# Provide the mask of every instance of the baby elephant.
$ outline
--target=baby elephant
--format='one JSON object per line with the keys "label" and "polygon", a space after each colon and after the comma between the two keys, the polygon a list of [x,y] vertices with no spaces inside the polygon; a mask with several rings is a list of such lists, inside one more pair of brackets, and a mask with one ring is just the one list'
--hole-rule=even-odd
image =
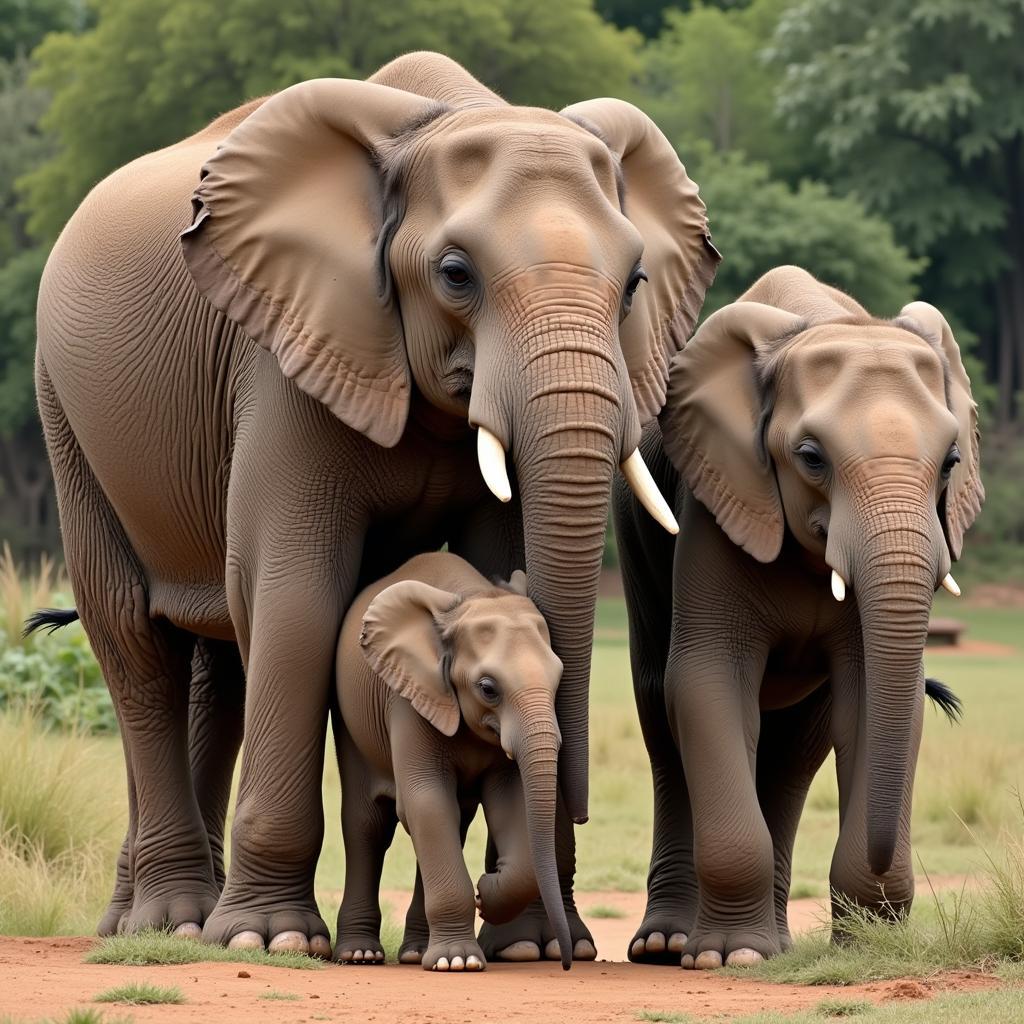
{"label": "baby elephant", "polygon": [[341,714],[336,736],[343,790],[342,822],[346,856],[346,882],[338,922],[335,959],[345,962],[383,962],[378,891],[384,857],[399,819],[411,835],[419,866],[416,901],[422,898],[430,935],[425,944],[407,936],[400,959],[440,971],[482,971],[487,961],[476,939],[474,889],[463,858],[462,841],[477,804],[482,801],[491,839],[499,853],[495,871],[479,878],[476,902],[485,921],[499,924],[512,918],[540,894],[558,940],[563,968],[570,969],[572,948],[556,871],[555,818],[559,737],[554,701],[563,666],[551,648],[546,622],[526,594],[526,576],[517,570],[508,584],[491,584],[462,559],[446,552],[420,555],[358,595],[343,624],[337,655],[337,691]]}

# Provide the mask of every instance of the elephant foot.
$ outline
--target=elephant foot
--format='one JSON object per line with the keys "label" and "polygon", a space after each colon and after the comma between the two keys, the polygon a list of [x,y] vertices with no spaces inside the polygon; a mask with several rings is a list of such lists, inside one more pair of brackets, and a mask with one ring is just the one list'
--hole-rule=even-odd
{"label": "elephant foot", "polygon": [[385,963],[385,953],[378,937],[365,934],[339,934],[335,946],[334,958],[338,963],[361,965],[379,965]]}
{"label": "elephant foot", "polygon": [[[528,962],[543,959],[560,960],[560,948],[542,906],[538,902],[511,921],[501,925],[484,923],[480,931],[480,942],[489,960],[509,962]],[[573,945],[573,959],[580,961],[594,960],[597,954],[592,935],[580,917],[575,906],[566,906],[566,914]]]}
{"label": "elephant foot", "polygon": [[702,928],[699,919],[693,933],[684,946],[680,962],[683,969],[712,970],[723,966],[738,967],[752,966],[781,952],[781,945],[772,920],[772,928],[729,929]]}
{"label": "elephant foot", "polygon": [[97,926],[97,934],[102,937],[113,935],[124,931],[133,904],[133,890],[129,887],[125,892],[118,886],[115,891]]}
{"label": "elephant foot", "polygon": [[224,894],[203,926],[202,939],[206,943],[237,948],[265,949],[269,952],[296,952],[326,959],[330,959],[331,951],[328,929],[317,910],[315,902],[279,902],[251,901],[243,905],[226,898]]}
{"label": "elephant foot", "polygon": [[[130,934],[148,930],[166,930],[178,937],[199,939],[204,923],[212,913],[217,901],[217,893],[212,885],[208,887],[196,886],[190,891],[179,888],[170,896],[145,897],[137,888],[131,909],[121,915],[116,928],[116,932]],[[167,886],[172,892],[175,887]]]}
{"label": "elephant foot", "polygon": [[398,954],[398,963],[408,965],[419,965],[429,944],[429,935],[418,930],[412,930],[407,927]]}
{"label": "elephant foot", "polygon": [[664,905],[657,907],[649,904],[645,917],[630,943],[627,952],[629,960],[633,962],[658,965],[679,966],[684,947],[693,928],[694,914],[693,909],[682,906],[669,907]]}
{"label": "elephant foot", "polygon": [[474,938],[444,940],[430,943],[423,955],[421,961],[423,969],[439,972],[479,972],[485,970],[487,961],[480,946]]}

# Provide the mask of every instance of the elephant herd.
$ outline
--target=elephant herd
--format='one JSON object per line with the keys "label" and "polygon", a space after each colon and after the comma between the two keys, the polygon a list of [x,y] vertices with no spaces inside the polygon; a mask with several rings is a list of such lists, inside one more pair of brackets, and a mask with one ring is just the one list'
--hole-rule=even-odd
{"label": "elephant herd", "polygon": [[[379,889],[382,861],[399,820],[412,836],[419,867],[399,960],[438,970],[482,970],[489,959],[593,959],[594,941],[573,905],[574,827],[588,819],[588,684],[597,592],[609,506],[614,515],[629,614],[633,684],[654,781],[654,837],[645,917],[628,950],[630,960],[705,968],[753,962],[786,948],[791,851],[808,785],[830,750],[836,751],[841,827],[830,875],[836,931],[849,902],[899,915],[913,899],[909,817],[925,695],[955,714],[958,700],[921,670],[930,607],[982,502],[975,403],[951,328],[935,307],[917,301],[886,321],[797,267],[777,267],[693,331],[718,262],[697,188],[656,124],[628,102],[597,98],[557,112],[509,105],[444,56],[417,52],[392,61],[367,81],[315,79],[237,108],[185,140],[126,165],[93,188],[54,245],[39,292],[36,384],[77,610],[110,689],[124,746],[131,814],[102,933],[160,927],[220,944],[332,954],[312,886],[324,828],[320,789],[329,718],[342,777],[346,880],[333,954],[342,963],[381,963]],[[489,831],[485,874],[473,885],[460,847],[481,804]],[[226,805],[239,749],[242,765],[227,873],[223,857]]]}

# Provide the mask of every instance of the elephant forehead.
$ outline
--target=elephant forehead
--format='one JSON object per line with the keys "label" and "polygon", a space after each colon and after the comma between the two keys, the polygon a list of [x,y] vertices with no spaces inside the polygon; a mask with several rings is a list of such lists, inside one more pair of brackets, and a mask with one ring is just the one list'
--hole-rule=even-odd
{"label": "elephant forehead", "polygon": [[426,134],[417,160],[424,172],[419,176],[437,190],[448,204],[486,185],[487,191],[508,204],[510,189],[522,189],[532,184],[561,185],[574,191],[578,198],[607,201],[618,207],[617,164],[610,150],[596,136],[554,112],[524,108],[468,111],[443,120],[437,131]]}
{"label": "elephant forehead", "polygon": [[924,339],[907,331],[885,325],[825,325],[808,330],[794,342],[780,381],[780,392],[790,391],[798,403],[804,407],[823,401],[861,402],[882,395],[911,399],[936,400],[945,405],[945,379],[943,362],[937,351]]}

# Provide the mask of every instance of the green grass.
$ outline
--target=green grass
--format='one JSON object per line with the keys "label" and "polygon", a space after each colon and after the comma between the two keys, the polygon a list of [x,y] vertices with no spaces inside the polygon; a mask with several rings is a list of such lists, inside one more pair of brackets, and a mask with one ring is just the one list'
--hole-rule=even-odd
{"label": "green grass", "polygon": [[[963,994],[944,994],[931,999],[913,1000],[896,1000],[864,1010],[862,1018],[871,1024],[963,1024],[966,1020],[973,1024],[1007,1024],[1024,1019],[1024,988],[1006,988],[997,990]],[[822,1024],[823,1016],[820,1006],[812,1010],[794,1014],[767,1012],[734,1018],[731,1024]]]}
{"label": "green grass", "polygon": [[[107,1017],[99,1010],[89,1007],[75,1007],[68,1010],[63,1017],[32,1020],[31,1024],[130,1024],[133,1020],[129,1017]],[[27,1019],[20,1019],[5,1015],[0,1018],[0,1024],[30,1024]]]}
{"label": "green grass", "polygon": [[814,1008],[814,1013],[824,1018],[842,1018],[861,1015],[871,1012],[873,1008],[871,1004],[865,1001],[855,1000],[825,999]]}
{"label": "green grass", "polygon": [[585,908],[583,914],[588,917],[598,919],[620,919],[626,916],[625,911],[609,905],[599,904]]}
{"label": "green grass", "polygon": [[258,998],[262,1000],[273,1001],[295,1001],[301,998],[298,994],[276,990],[271,990],[259,995]]}
{"label": "green grass", "polygon": [[180,1004],[186,1001],[180,989],[175,986],[160,986],[145,982],[132,982],[115,987],[98,994],[94,998],[94,1002],[136,1005]]}
{"label": "green grass", "polygon": [[151,931],[135,935],[117,935],[104,938],[86,955],[85,962],[96,964],[118,964],[127,966],[176,965],[204,962],[232,962],[321,971],[325,966],[323,961],[293,952],[270,953],[251,949],[231,949],[209,945],[186,938],[177,938],[165,932]]}

